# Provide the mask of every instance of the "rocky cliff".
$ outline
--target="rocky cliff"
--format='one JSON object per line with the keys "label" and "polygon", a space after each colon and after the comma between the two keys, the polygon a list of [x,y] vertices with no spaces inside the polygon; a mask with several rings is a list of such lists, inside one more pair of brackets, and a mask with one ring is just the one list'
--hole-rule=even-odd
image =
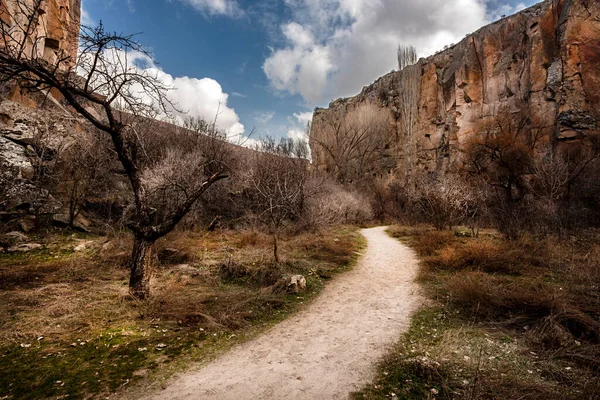
{"label": "rocky cliff", "polygon": [[375,104],[390,113],[389,141],[381,150],[383,156],[380,163],[371,167],[374,176],[394,175],[400,178],[409,177],[412,172],[427,170],[444,171],[461,167],[461,147],[472,137],[479,134],[482,124],[501,113],[514,116],[525,115],[528,124],[543,133],[544,143],[557,146],[563,141],[575,141],[598,130],[600,118],[600,2],[596,0],[547,0],[519,13],[496,22],[468,35],[459,43],[400,71],[392,72],[366,87],[356,97],[333,101],[327,109],[316,109],[311,130],[311,147],[314,164],[321,170],[332,170],[331,162],[319,142],[327,142],[331,122],[366,104]]}
{"label": "rocky cliff", "polygon": [[[64,69],[73,66],[77,57],[81,10],[81,0],[46,0],[39,2],[32,0],[0,0],[0,18],[8,34],[6,40],[10,43],[12,39],[20,44],[25,30],[30,29],[24,44],[24,50],[27,55],[46,59],[51,63],[55,63],[57,59],[69,57],[66,63],[61,64]],[[37,19],[34,28],[30,27],[27,18],[31,10],[36,10]]]}

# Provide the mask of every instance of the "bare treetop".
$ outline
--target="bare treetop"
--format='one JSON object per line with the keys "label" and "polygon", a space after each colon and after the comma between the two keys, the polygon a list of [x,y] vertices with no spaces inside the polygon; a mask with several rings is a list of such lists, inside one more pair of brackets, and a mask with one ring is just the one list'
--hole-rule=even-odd
{"label": "bare treetop", "polygon": [[397,52],[398,64],[399,70],[403,70],[405,67],[416,64],[418,59],[416,50],[414,46],[410,45],[399,45]]}

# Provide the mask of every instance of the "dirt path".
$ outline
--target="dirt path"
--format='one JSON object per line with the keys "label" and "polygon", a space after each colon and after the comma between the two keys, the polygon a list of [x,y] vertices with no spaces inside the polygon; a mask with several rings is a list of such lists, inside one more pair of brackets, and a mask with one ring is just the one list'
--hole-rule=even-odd
{"label": "dirt path", "polygon": [[396,341],[408,324],[410,315],[419,303],[418,288],[413,281],[416,275],[417,259],[411,250],[386,235],[383,227],[362,230],[368,242],[367,250],[353,270],[335,278],[317,299],[304,310],[276,326],[261,336],[232,350],[197,371],[190,371],[172,380],[165,390],[148,394],[143,398],[150,399],[341,399],[373,378],[375,364],[383,356],[387,346]]}

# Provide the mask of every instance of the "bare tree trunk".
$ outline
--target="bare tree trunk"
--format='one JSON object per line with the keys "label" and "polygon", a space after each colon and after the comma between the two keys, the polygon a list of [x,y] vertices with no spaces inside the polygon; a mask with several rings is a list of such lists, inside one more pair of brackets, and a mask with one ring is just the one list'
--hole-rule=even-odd
{"label": "bare tree trunk", "polygon": [[278,252],[278,246],[277,235],[275,232],[273,235],[273,243],[274,259],[277,264],[280,262]]}
{"label": "bare tree trunk", "polygon": [[139,299],[147,299],[150,294],[150,284],[152,261],[153,246],[155,241],[135,236],[130,266],[131,273],[130,277],[129,288],[131,295]]}

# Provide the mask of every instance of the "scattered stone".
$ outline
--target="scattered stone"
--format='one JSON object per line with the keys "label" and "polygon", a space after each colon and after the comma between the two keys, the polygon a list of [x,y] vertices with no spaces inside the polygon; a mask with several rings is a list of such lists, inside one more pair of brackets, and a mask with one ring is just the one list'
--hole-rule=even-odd
{"label": "scattered stone", "polygon": [[85,241],[81,243],[74,247],[73,251],[78,252],[84,251],[89,248],[90,248],[90,245],[94,244],[94,241]]}
{"label": "scattered stone", "polygon": [[281,293],[296,294],[302,292],[306,290],[306,280],[304,276],[300,275],[295,275],[291,276],[286,276],[279,280],[272,288],[272,293]]}
{"label": "scattered stone", "polygon": [[14,246],[11,247],[7,250],[10,252],[27,252],[40,249],[43,247],[41,244],[31,243],[24,243],[26,244],[21,244]]}

